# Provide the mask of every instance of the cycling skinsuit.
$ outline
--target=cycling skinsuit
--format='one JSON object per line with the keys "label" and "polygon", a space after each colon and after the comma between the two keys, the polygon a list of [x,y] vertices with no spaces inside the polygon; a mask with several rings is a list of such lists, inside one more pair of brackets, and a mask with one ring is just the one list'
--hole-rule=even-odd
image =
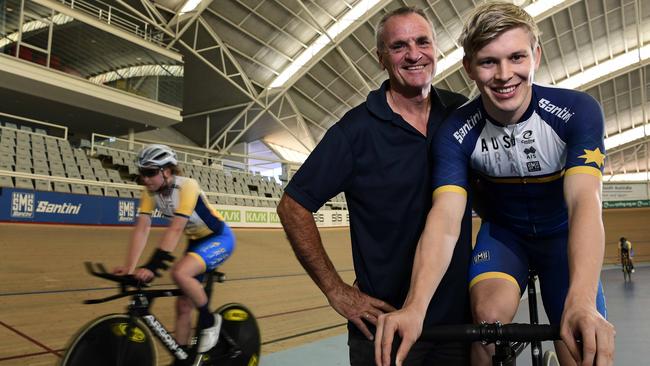
{"label": "cycling skinsuit", "polygon": [[235,244],[234,235],[219,213],[210,205],[205,194],[200,188],[196,180],[187,177],[175,176],[170,195],[163,195],[157,192],[150,192],[145,189],[141,196],[139,213],[151,215],[155,208],[159,209],[164,217],[170,219],[175,216],[181,216],[188,219],[183,232],[190,238],[187,253],[202,261],[207,272],[216,268],[232,254]]}
{"label": "cycling skinsuit", "polygon": [[[477,197],[483,203],[481,213],[483,219],[472,256],[470,271],[470,287],[482,280],[490,278],[501,278],[517,283],[522,294],[525,289],[529,267],[538,271],[544,307],[551,322],[559,324],[569,283],[567,250],[568,234],[568,214],[563,192],[563,177],[572,174],[589,174],[601,178],[604,159],[603,114],[597,102],[586,93],[532,84],[532,102],[518,123],[506,126],[490,121],[479,97],[463,105],[450,116],[435,137],[433,147],[434,164],[433,181],[434,195],[447,191],[466,193],[472,186]],[[600,282],[597,300],[598,311],[606,317],[605,300]]]}

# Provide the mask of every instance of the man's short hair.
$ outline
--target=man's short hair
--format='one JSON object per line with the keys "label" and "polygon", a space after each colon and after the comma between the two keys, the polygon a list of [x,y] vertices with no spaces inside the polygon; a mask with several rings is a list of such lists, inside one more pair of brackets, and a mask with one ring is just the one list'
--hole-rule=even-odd
{"label": "man's short hair", "polygon": [[427,17],[425,13],[422,9],[416,7],[410,6],[412,7],[401,7],[390,12],[384,15],[378,24],[377,24],[375,36],[376,36],[376,46],[378,51],[382,51],[384,49],[383,36],[383,32],[385,24],[389,19],[395,16],[400,16],[412,14],[416,14],[419,15],[427,21],[431,30],[433,37],[434,43],[436,38],[435,32],[433,26],[431,22]]}
{"label": "man's short hair", "polygon": [[459,41],[464,50],[465,58],[470,59],[481,49],[504,32],[519,27],[525,28],[529,32],[531,40],[531,48],[533,49],[539,45],[539,29],[534,19],[522,8],[513,4],[499,1],[490,1],[482,4],[476,7],[470,15],[468,20],[464,26]]}

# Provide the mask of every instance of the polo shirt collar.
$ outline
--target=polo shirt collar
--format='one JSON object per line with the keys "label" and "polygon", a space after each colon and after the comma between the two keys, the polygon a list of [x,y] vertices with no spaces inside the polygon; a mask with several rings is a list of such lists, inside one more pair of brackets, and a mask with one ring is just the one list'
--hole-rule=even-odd
{"label": "polo shirt collar", "polygon": [[[379,119],[388,121],[392,121],[397,119],[404,123],[407,123],[397,116],[389,106],[386,96],[389,84],[389,80],[385,80],[381,85],[379,89],[371,91],[368,96],[366,103],[369,111]],[[437,125],[431,122],[437,120],[438,118],[446,108],[446,104],[442,101],[436,88],[435,89],[432,85],[430,93],[432,103],[429,118],[428,135],[432,135],[433,130],[432,127],[437,127]],[[408,125],[413,129],[413,126]]]}

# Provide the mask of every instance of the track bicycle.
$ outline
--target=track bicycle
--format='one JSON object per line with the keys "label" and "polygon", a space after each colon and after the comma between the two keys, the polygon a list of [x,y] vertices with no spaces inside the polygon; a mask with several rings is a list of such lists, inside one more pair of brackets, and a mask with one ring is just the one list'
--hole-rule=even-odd
{"label": "track bicycle", "polygon": [[[226,304],[215,311],[222,315],[223,320],[218,344],[206,353],[198,354],[196,350],[199,333],[198,328],[188,350],[181,348],[178,342],[150,310],[154,298],[181,296],[181,289],[144,289],[149,286],[142,283],[130,275],[121,276],[108,273],[103,265],[87,263],[84,264],[91,275],[118,283],[118,294],[99,299],[85,300],[84,304],[97,304],[125,297],[132,297],[125,313],[100,316],[87,324],[73,338],[61,362],[60,366],[156,366],[158,356],[152,334],[156,336],[177,362],[183,365],[202,366],[257,366],[259,363],[261,339],[258,325],[254,316],[245,306],[235,303]],[[204,287],[209,300],[213,282],[223,282],[226,276],[220,272],[214,271],[204,274]]]}
{"label": "track bicycle", "polygon": [[516,359],[530,343],[531,347],[532,366],[547,366],[560,365],[555,352],[549,350],[542,354],[541,341],[559,340],[559,325],[538,324],[538,316],[536,290],[535,284],[537,276],[534,270],[530,270],[528,278],[528,297],[530,324],[510,323],[512,324],[490,323],[459,325],[447,325],[437,326],[424,330],[420,338],[429,341],[481,342],[485,344],[495,343],[495,353],[492,358],[492,366],[516,366]]}
{"label": "track bicycle", "polygon": [[631,283],[632,269],[632,264],[629,252],[625,253],[621,253],[621,262],[622,270],[624,277],[624,281],[626,282],[630,281]]}

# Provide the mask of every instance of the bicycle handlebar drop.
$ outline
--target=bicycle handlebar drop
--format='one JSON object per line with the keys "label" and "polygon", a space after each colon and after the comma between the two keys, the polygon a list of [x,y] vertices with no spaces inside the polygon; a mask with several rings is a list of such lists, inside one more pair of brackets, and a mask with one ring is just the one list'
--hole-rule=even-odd
{"label": "bicycle handlebar drop", "polygon": [[421,339],[429,341],[452,341],[471,342],[480,341],[488,343],[494,343],[498,341],[527,342],[536,341],[559,340],[559,325],[538,325],[514,323],[510,324],[490,323],[487,324],[447,325],[435,326],[422,332]]}
{"label": "bicycle handlebar drop", "polygon": [[[159,297],[178,296],[182,294],[181,290],[177,288],[171,289],[147,290],[143,289],[151,286],[141,281],[130,275],[116,275],[108,272],[102,263],[97,263],[85,262],[85,266],[88,272],[94,276],[112,281],[118,283],[118,294],[99,299],[85,300],[84,304],[96,304],[114,300],[124,297],[136,295],[143,295],[152,298]],[[225,282],[225,274],[217,271],[207,272],[207,279],[205,283],[206,294],[213,281],[220,282]]]}
{"label": "bicycle handlebar drop", "polygon": [[116,275],[108,272],[103,264],[99,263],[94,264],[90,262],[85,262],[86,269],[91,275],[109,280],[115,282],[119,283],[120,285],[138,288],[148,287],[149,285],[137,279],[131,275]]}

